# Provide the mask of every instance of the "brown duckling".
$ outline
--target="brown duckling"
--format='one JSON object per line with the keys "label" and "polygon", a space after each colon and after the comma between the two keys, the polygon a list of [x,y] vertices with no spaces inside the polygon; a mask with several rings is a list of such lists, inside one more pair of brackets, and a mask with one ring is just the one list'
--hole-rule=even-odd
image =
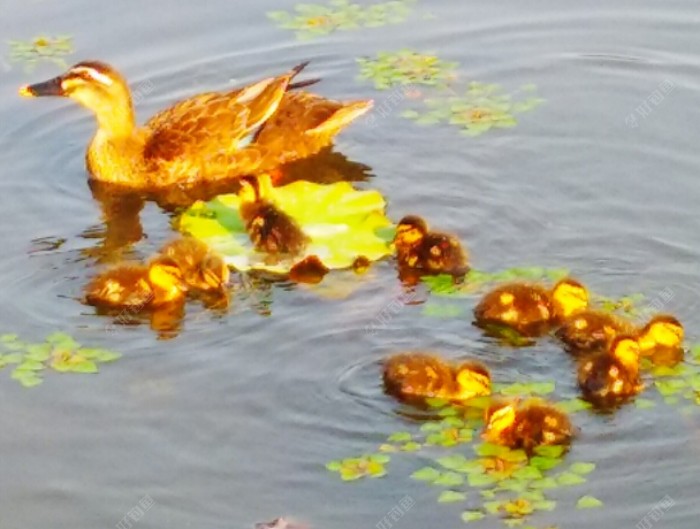
{"label": "brown duckling", "polygon": [[241,179],[241,188],[239,192],[240,206],[240,214],[246,224],[246,229],[257,251],[273,254],[298,255],[303,252],[309,242],[309,238],[304,233],[298,223],[268,199],[268,189],[271,185],[269,177],[263,176],[259,177],[246,177]]}
{"label": "brown duckling", "polygon": [[490,374],[488,370],[483,364],[473,361],[468,361],[457,364],[449,363],[437,356],[424,353],[405,353],[391,356],[384,362],[383,371],[383,379],[386,392],[402,401],[414,404],[422,403],[427,398],[440,398],[455,401],[465,401],[475,397],[489,395],[491,384]]}
{"label": "brown duckling", "polygon": [[203,242],[193,237],[188,236],[177,239],[166,244],[160,249],[160,254],[169,258],[177,265],[181,272],[183,280],[190,289],[198,290],[203,292],[224,291],[230,277],[230,271],[223,258]]}
{"label": "brown duckling", "polygon": [[181,270],[173,260],[164,256],[158,256],[145,265],[137,264],[123,264],[109,270],[92,279],[85,288],[85,303],[95,306],[110,309],[127,309],[133,313],[172,304],[176,304],[184,302],[187,287],[183,279]]}
{"label": "brown duckling", "polygon": [[581,354],[607,350],[610,344],[615,337],[622,334],[634,335],[638,330],[632,322],[607,312],[596,310],[584,310],[574,314],[565,320],[555,332],[556,337],[561,340],[572,354]]}
{"label": "brown duckling", "polygon": [[492,404],[485,412],[485,426],[481,437],[488,442],[507,446],[516,449],[524,449],[528,454],[532,454],[534,448],[544,445],[568,445],[575,434],[575,430],[566,414],[545,402],[537,400],[531,400],[521,403],[519,398],[511,401],[498,401]]}
{"label": "brown duckling", "polygon": [[430,231],[425,220],[415,215],[410,215],[403,218],[398,224],[394,240],[400,272],[403,269],[415,270],[422,274],[428,275],[439,274],[448,274],[458,277],[464,276],[468,271],[468,257],[460,242],[455,236],[444,233]]}
{"label": "brown duckling", "polygon": [[577,312],[585,309],[588,304],[588,293],[586,288],[579,282],[571,278],[560,279],[550,290],[539,284],[511,283],[500,286],[485,294],[474,310],[476,325],[487,330],[493,330],[501,328],[511,329],[526,337],[535,337],[544,334],[550,330],[551,326]]}
{"label": "brown duckling", "polygon": [[596,406],[604,408],[614,407],[640,392],[644,387],[639,375],[640,348],[636,337],[632,335],[620,335],[613,339],[608,350],[590,355],[582,359],[578,368],[578,383],[584,398]]}
{"label": "brown duckling", "polygon": [[682,343],[684,335],[683,325],[674,317],[669,315],[658,315],[653,317],[644,327],[640,328],[630,321],[607,312],[595,310],[585,310],[575,314],[563,322],[561,327],[554,333],[564,343],[569,351],[574,354],[581,354],[608,350],[613,339],[617,336],[625,334],[638,336],[642,356],[663,357],[667,359],[682,357]]}

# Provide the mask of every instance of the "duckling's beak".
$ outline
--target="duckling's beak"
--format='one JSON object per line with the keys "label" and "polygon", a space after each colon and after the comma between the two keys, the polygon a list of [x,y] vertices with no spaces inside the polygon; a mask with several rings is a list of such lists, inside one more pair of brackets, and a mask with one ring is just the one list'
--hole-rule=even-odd
{"label": "duckling's beak", "polygon": [[19,95],[26,97],[59,96],[64,96],[65,94],[62,85],[63,78],[59,76],[44,82],[24,86],[19,89]]}

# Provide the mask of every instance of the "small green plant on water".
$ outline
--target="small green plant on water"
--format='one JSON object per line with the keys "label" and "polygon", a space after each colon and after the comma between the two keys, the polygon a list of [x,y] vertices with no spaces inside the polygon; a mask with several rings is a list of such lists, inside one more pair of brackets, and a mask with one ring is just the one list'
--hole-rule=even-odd
{"label": "small green plant on water", "polygon": [[280,11],[269,12],[267,16],[282,28],[294,30],[297,38],[303,40],[307,40],[328,35],[338,31],[377,27],[404,22],[412,12],[414,0],[394,0],[367,5],[352,3],[348,0],[332,0],[327,4],[300,4],[296,6],[294,12]]}
{"label": "small green plant on water", "polygon": [[516,115],[530,111],[542,104],[544,100],[533,95],[536,89],[533,85],[525,85],[517,91],[512,93],[506,93],[499,84],[489,84],[473,81],[462,95],[425,99],[425,111],[410,109],[402,113],[403,117],[413,120],[418,124],[425,125],[441,123],[448,123],[459,127],[464,135],[473,137],[478,136],[490,130],[500,128],[511,128],[517,125]]}
{"label": "small green plant on water", "polygon": [[10,49],[9,58],[11,62],[20,63],[24,63],[26,71],[31,71],[40,62],[50,62],[57,65],[62,68],[67,68],[68,65],[64,58],[74,52],[73,45],[73,37],[65,35],[52,36],[39,36],[29,41],[10,40],[8,44]]}
{"label": "small green plant on water", "polygon": [[390,456],[382,453],[367,454],[356,457],[333,461],[326,464],[326,468],[330,471],[338,473],[343,481],[354,481],[365,477],[374,478],[382,477],[386,475],[386,470],[385,466],[390,460]]}
{"label": "small green plant on water", "polygon": [[99,364],[115,361],[122,356],[118,353],[100,348],[91,348],[83,347],[68,334],[59,332],[49,335],[42,343],[30,343],[21,341],[16,334],[5,334],[0,337],[0,350],[5,350],[0,356],[0,369],[9,366],[15,366],[10,377],[26,387],[35,387],[43,382],[42,373],[48,369],[63,373],[97,373]]}
{"label": "small green plant on water", "polygon": [[409,49],[405,49],[397,52],[380,52],[373,58],[361,58],[357,59],[360,69],[360,79],[373,81],[375,86],[379,90],[385,90],[396,86],[419,85],[432,86],[445,89],[456,77],[457,63],[443,61],[435,55],[420,53]]}

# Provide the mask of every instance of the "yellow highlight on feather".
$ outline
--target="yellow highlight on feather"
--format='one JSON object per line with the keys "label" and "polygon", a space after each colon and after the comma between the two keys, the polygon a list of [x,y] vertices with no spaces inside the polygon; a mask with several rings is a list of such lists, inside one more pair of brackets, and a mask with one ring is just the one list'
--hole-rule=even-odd
{"label": "yellow highlight on feather", "polygon": [[35,97],[34,93],[30,89],[29,85],[25,85],[21,87],[20,87],[18,91],[18,94],[23,97],[26,97],[31,98]]}

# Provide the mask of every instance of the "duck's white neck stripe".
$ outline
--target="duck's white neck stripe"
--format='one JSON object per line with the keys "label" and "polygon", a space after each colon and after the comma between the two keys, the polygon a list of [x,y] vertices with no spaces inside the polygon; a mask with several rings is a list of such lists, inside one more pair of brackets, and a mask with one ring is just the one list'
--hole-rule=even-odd
{"label": "duck's white neck stripe", "polygon": [[113,80],[108,76],[92,68],[86,67],[80,67],[72,69],[75,72],[80,73],[84,73],[88,75],[96,81],[109,86],[113,85]]}

